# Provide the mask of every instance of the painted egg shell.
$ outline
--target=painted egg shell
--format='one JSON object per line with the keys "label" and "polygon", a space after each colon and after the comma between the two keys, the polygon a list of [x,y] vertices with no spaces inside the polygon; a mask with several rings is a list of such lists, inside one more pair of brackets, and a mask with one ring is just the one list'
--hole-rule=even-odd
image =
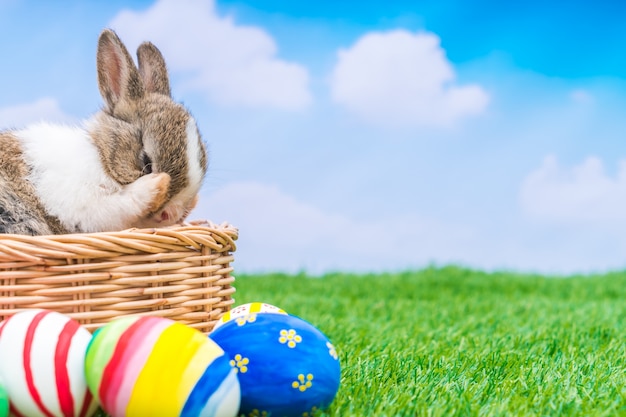
{"label": "painted egg shell", "polygon": [[338,390],[340,379],[340,366],[336,350],[324,334],[307,322],[295,316],[278,314],[252,314],[225,324],[209,335],[231,356],[231,365],[237,370],[241,389],[241,413],[249,415],[294,416],[308,415],[315,410],[327,407],[333,400]]}
{"label": "painted egg shell", "polygon": [[6,390],[5,385],[1,378],[0,379],[0,417],[8,417],[9,415],[9,400],[8,393]]}
{"label": "painted egg shell", "polygon": [[225,323],[249,314],[256,313],[266,313],[283,314],[287,314],[284,310],[280,308],[270,304],[258,302],[252,302],[254,303],[249,303],[238,306],[225,313],[221,317],[216,323],[213,329],[214,330],[220,327]]}
{"label": "painted egg shell", "polygon": [[134,416],[184,417],[209,416],[230,417],[236,416],[240,403],[240,387],[235,371],[230,365],[230,359],[220,347],[200,331],[168,319],[156,317],[126,317],[112,321],[95,332],[87,351],[86,366],[87,383],[104,410],[113,417]]}
{"label": "painted egg shell", "polygon": [[76,321],[60,313],[44,310],[34,309],[20,312],[5,320],[0,327],[0,374],[9,397],[12,414],[32,417],[45,416],[92,416],[97,408],[97,404],[87,386],[84,369],[84,362],[86,350],[92,335]]}

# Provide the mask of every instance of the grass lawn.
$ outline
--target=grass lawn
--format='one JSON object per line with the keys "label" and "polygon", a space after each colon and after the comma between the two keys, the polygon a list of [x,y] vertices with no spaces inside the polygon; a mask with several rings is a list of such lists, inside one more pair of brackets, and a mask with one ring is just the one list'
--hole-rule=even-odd
{"label": "grass lawn", "polygon": [[237,276],[236,304],[261,301],[276,305],[314,324],[327,335],[336,347],[342,364],[342,383],[334,403],[325,415],[334,416],[610,416],[626,415],[626,273],[587,277],[551,278],[503,273],[490,274],[451,267],[394,274],[372,275],[331,274],[320,278],[281,275]]}

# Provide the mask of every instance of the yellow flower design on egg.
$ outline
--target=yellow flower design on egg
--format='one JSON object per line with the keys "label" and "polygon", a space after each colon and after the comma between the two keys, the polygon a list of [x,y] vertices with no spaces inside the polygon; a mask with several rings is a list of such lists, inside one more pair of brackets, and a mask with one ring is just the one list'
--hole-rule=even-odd
{"label": "yellow flower design on egg", "polygon": [[327,348],[328,346],[330,356],[334,358],[336,360],[338,360],[338,355],[335,348],[331,343],[327,342],[326,343]]}
{"label": "yellow flower design on egg", "polygon": [[230,364],[237,372],[246,373],[248,369],[247,365],[249,364],[249,359],[244,357],[243,358],[241,354],[236,354],[234,358],[235,359],[230,360]]}
{"label": "yellow flower design on egg", "polygon": [[318,410],[318,408],[314,406],[313,406],[310,412],[305,411],[302,415],[304,417],[311,417],[315,416]]}
{"label": "yellow flower design on egg", "polygon": [[238,326],[243,326],[247,323],[251,323],[256,321],[256,314],[252,314],[240,317],[239,317],[236,319],[235,320]]}
{"label": "yellow flower design on egg", "polygon": [[302,337],[296,333],[295,329],[290,329],[288,330],[281,330],[279,339],[278,339],[281,344],[286,344],[290,348],[295,348],[297,344],[302,341]]}
{"label": "yellow flower design on egg", "polygon": [[312,381],[314,377],[313,374],[308,374],[307,373],[306,378],[304,374],[299,374],[298,376],[298,380],[292,382],[292,386],[294,389],[298,389],[301,393],[305,391],[312,386]]}

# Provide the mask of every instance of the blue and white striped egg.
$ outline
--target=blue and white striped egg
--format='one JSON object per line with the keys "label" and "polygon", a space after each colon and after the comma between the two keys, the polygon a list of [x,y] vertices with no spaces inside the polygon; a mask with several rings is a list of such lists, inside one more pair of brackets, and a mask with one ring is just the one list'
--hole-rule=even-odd
{"label": "blue and white striped egg", "polygon": [[233,321],[229,321],[209,335],[231,358],[231,365],[237,369],[241,390],[241,403],[240,414],[249,415],[295,416],[310,415],[318,410],[328,407],[332,402],[338,390],[340,381],[340,365],[337,353],[334,347],[323,333],[311,324],[295,316],[283,314],[250,314]]}

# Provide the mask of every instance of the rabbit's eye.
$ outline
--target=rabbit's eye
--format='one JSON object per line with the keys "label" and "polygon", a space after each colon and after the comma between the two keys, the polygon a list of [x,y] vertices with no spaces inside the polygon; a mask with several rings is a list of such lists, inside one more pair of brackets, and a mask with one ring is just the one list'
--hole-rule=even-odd
{"label": "rabbit's eye", "polygon": [[142,152],[142,174],[146,175],[152,173],[152,161],[150,157],[148,156],[146,152]]}

